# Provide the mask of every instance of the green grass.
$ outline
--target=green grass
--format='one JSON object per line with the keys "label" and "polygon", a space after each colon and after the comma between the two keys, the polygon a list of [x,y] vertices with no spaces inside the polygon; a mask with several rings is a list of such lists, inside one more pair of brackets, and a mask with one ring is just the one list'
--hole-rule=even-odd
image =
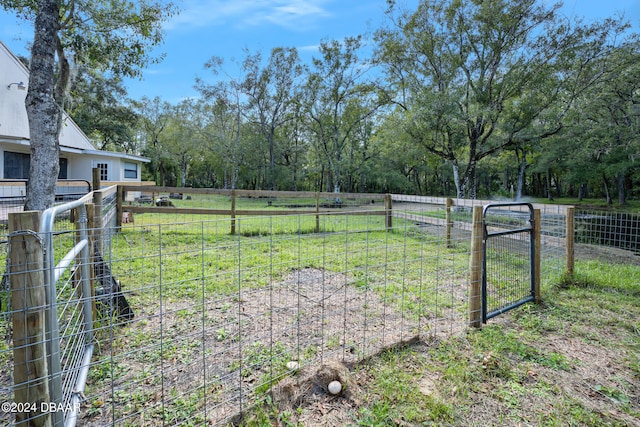
{"label": "green grass", "polygon": [[[143,398],[149,389],[159,389],[159,373],[177,366],[191,366],[204,358],[215,360],[213,369],[220,380],[214,391],[225,390],[236,381],[242,381],[244,393],[252,398],[264,398],[272,385],[290,373],[285,366],[290,360],[310,363],[329,351],[343,351],[341,334],[324,337],[321,344],[317,336],[293,349],[290,343],[241,341],[237,331],[252,320],[238,312],[238,301],[250,299],[261,290],[280,282],[294,271],[309,268],[347,276],[354,289],[373,294],[388,307],[414,321],[423,316],[465,315],[465,302],[448,294],[446,288],[463,284],[468,268],[468,244],[460,243],[451,248],[444,248],[442,239],[416,229],[411,222],[395,220],[393,230],[386,230],[383,216],[333,215],[321,218],[321,233],[315,233],[315,216],[303,217],[244,218],[238,221],[237,235],[229,235],[228,220],[174,223],[169,215],[162,218],[165,222],[154,226],[127,225],[113,239],[109,256],[112,270],[121,283],[136,314],[135,324],[113,331],[107,326],[98,333],[101,345],[96,357],[109,362],[100,363],[87,388],[88,396],[113,380],[123,388],[119,406],[127,396],[130,400],[117,414],[142,422],[142,412],[157,422],[158,401]],[[178,395],[164,404],[165,417],[180,420],[186,406],[194,413],[201,413],[205,404],[190,404],[197,389],[176,385]],[[170,373],[163,376],[164,389],[170,391],[175,375]],[[95,404],[91,411],[98,420],[105,409]],[[362,344],[350,341],[343,345],[350,346],[360,355]],[[277,413],[276,417],[283,423],[296,415]],[[215,353],[228,353],[230,362],[220,360]],[[203,327],[208,335],[203,348],[201,337]],[[217,403],[221,398],[216,395],[210,398]],[[161,308],[163,323],[158,322]]]}
{"label": "green grass", "polygon": [[[543,304],[528,304],[491,321],[481,329],[443,339],[433,339],[408,347],[388,351],[360,365],[353,373],[362,383],[362,403],[352,417],[352,425],[371,426],[400,425],[463,425],[628,426],[635,425],[640,417],[640,266],[608,264],[593,261],[578,261],[574,278],[566,277],[543,290]],[[275,420],[279,412],[276,407],[267,404],[255,410],[266,420]],[[302,414],[318,411],[312,404],[297,409]]]}
{"label": "green grass", "polygon": [[[381,217],[351,216],[328,218],[323,224],[323,233],[309,233],[301,218],[271,218],[277,222],[267,223],[259,218],[247,222],[246,226],[255,232],[231,236],[213,223],[166,225],[154,227],[127,227],[114,239],[112,253],[113,267],[121,281],[131,290],[148,287],[150,292],[139,292],[140,302],[152,302],[160,297],[156,284],[162,278],[162,297],[173,301],[187,298],[196,301],[211,295],[231,295],[250,282],[252,288],[259,288],[279,280],[293,269],[316,268],[334,272],[346,271],[362,289],[384,283],[384,297],[399,304],[411,301],[400,301],[403,288],[409,294],[425,298],[435,297],[420,290],[435,285],[435,272],[442,271],[443,263],[451,270],[464,271],[468,263],[467,248],[463,245],[450,249],[442,249],[440,240],[423,233],[419,233],[397,220],[395,230],[385,231]],[[435,262],[428,262],[431,253]]]}
{"label": "green grass", "polygon": [[[224,379],[187,386],[174,384],[192,364],[222,348],[237,349],[239,340],[231,325],[238,313],[238,300],[280,281],[294,270],[308,268],[347,274],[356,289],[374,293],[389,306],[413,320],[425,315],[425,306],[439,317],[446,315],[466,318],[466,304],[449,290],[466,285],[469,263],[468,242],[445,248],[442,240],[394,217],[394,230],[385,230],[383,216],[339,215],[321,217],[321,233],[315,233],[315,216],[238,219],[236,235],[229,235],[229,219],[193,223],[174,223],[175,217],[143,214],[114,237],[109,260],[137,314],[135,327],[100,330],[96,365],[90,372],[87,396],[114,380],[117,384],[112,398],[118,409],[117,417],[130,417],[129,425],[185,422],[187,426],[202,421],[203,400],[219,401]],[[432,340],[410,347],[387,351],[358,365],[354,372],[362,390],[361,403],[350,411],[352,425],[622,425],[640,416],[638,404],[640,369],[640,267],[629,265],[607,265],[594,261],[578,262],[575,276],[557,280],[543,290],[543,305],[529,304],[489,322],[482,330]],[[297,354],[279,341],[268,345],[258,342],[242,346],[242,357],[227,367],[248,385],[244,392],[264,400],[246,418],[245,425],[296,425],[299,418],[315,409],[308,406],[282,411],[268,402],[268,388],[288,374],[285,363],[295,358],[303,362],[312,361],[323,351],[315,344],[296,349]],[[503,272],[526,267],[521,260],[507,255],[491,260],[505,263]],[[607,355],[611,376],[599,371],[589,354]],[[88,412],[98,418],[108,403],[91,400]],[[197,343],[198,327],[212,333],[206,348]],[[165,322],[160,336],[156,323],[161,301]],[[332,350],[340,347],[340,337],[334,336],[325,343]],[[210,317],[206,309],[213,307],[229,323]],[[155,392],[162,382],[164,389],[164,406]],[[165,221],[157,225],[138,225],[138,218],[144,223]],[[69,239],[58,244],[60,251],[69,245]]]}

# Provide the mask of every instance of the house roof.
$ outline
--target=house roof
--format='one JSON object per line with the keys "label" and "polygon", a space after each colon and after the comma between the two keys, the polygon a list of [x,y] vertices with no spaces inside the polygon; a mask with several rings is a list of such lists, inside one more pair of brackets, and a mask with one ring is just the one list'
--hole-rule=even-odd
{"label": "house roof", "polygon": [[[29,72],[27,68],[9,49],[4,43],[0,40],[0,94],[0,141],[29,146],[29,126],[25,103],[27,91],[19,89],[18,83],[22,82],[28,86]],[[61,152],[68,152],[81,153],[114,158],[121,158],[135,161],[148,162],[147,158],[123,153],[97,150],[90,140],[72,119],[64,112],[62,127],[59,140]]]}

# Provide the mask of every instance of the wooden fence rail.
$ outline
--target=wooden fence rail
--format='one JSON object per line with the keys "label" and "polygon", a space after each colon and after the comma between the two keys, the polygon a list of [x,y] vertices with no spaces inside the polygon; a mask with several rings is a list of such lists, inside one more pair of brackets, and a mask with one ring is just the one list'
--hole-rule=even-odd
{"label": "wooden fence rail", "polygon": [[[151,213],[197,215],[217,215],[230,217],[230,234],[235,234],[237,216],[309,215],[316,214],[316,230],[319,231],[320,225],[319,217],[323,215],[353,213],[359,208],[326,208],[321,206],[320,199],[327,199],[334,200],[340,199],[378,201],[382,201],[385,209],[367,209],[367,215],[385,215],[387,228],[392,228],[392,209],[391,194],[379,194],[357,193],[339,194],[327,192],[302,192],[247,190],[233,190],[201,188],[166,187],[144,186],[119,186],[117,202],[117,227],[122,226],[122,212],[139,213]],[[230,209],[194,208],[184,208],[169,206],[124,206],[127,192],[151,193],[151,201],[155,201],[157,195],[164,193],[175,194],[216,195],[226,196],[230,198]],[[238,198],[258,198],[263,199],[290,198],[313,199],[313,209],[300,209],[280,210],[240,209],[236,208]]]}
{"label": "wooden fence rail", "polygon": [[[470,209],[495,202],[490,200],[472,200],[425,196],[391,194],[314,192],[250,190],[174,187],[135,184],[137,185],[117,185],[117,226],[122,227],[123,210],[130,213],[153,213],[195,215],[217,215],[230,217],[230,234],[236,234],[236,216],[263,216],[316,214],[316,232],[320,229],[320,215],[353,213],[355,208],[345,208],[335,209],[321,207],[320,200],[337,198],[375,201],[382,201],[383,209],[367,208],[367,215],[384,215],[386,228],[393,228],[393,217],[446,227],[447,248],[451,246],[451,229],[456,228],[471,231],[474,224],[452,220],[452,212],[456,209]],[[153,201],[161,193],[171,193],[202,195],[218,195],[230,197],[230,209],[188,208],[124,205],[127,192],[150,193]],[[574,264],[574,237],[573,222],[574,208],[570,206],[556,205],[531,204],[542,212],[566,216],[566,236],[543,236],[545,246],[566,246],[566,269],[569,274],[573,274]],[[236,208],[238,198],[259,198],[270,199],[279,198],[302,198],[315,200],[313,209],[269,210],[252,210]],[[393,209],[394,202],[404,204],[409,203],[424,204],[445,207],[445,220]],[[514,210],[524,209],[515,205]]]}

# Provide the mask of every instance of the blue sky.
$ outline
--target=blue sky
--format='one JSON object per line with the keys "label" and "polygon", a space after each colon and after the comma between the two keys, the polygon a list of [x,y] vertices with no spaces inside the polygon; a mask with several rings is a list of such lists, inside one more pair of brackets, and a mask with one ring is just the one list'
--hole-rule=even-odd
{"label": "blue sky", "polygon": [[[230,62],[231,58],[242,59],[244,47],[252,52],[261,51],[266,55],[275,46],[292,46],[298,49],[303,60],[308,60],[315,54],[319,41],[357,35],[378,28],[384,19],[386,0],[176,0],[182,12],[165,24],[165,42],[156,52],[167,54],[164,61],[145,70],[142,80],[126,80],[130,98],[138,99],[144,96],[151,98],[158,96],[173,103],[198,94],[193,87],[196,75],[210,81],[214,78],[204,67],[204,63],[213,55],[225,58],[231,73],[234,68]],[[640,26],[640,0],[565,0],[562,11],[565,15],[584,17],[587,22],[623,13],[637,31]],[[0,10],[0,39],[17,54],[28,55],[26,45],[32,38],[32,26]],[[398,4],[404,4],[412,10],[418,4],[418,0],[397,0]]]}

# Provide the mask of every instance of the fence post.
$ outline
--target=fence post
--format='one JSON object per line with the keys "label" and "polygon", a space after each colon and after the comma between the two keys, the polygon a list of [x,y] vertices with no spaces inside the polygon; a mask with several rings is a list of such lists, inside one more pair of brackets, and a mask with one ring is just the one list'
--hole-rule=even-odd
{"label": "fence post", "polygon": [[235,235],[236,231],[236,219],[235,221],[236,215],[236,191],[232,189],[231,194],[231,232],[230,230],[231,235]]}
{"label": "fence post", "polygon": [[94,322],[97,320],[97,308],[95,298],[95,284],[96,280],[94,267],[95,263],[94,235],[96,230],[95,215],[95,205],[90,203],[86,205],[87,219],[87,229],[89,244],[89,260],[91,268],[90,269],[90,284],[92,303],[92,318]]}
{"label": "fence post", "polygon": [[566,272],[569,276],[573,276],[574,272],[575,260],[575,207],[568,207],[566,211]]}
{"label": "fence post", "polygon": [[93,215],[94,225],[93,223],[94,236],[95,242],[97,242],[102,252],[102,234],[103,220],[102,216],[103,212],[103,195],[102,191],[98,190],[94,190],[93,195],[93,203],[95,207]]}
{"label": "fence post", "polygon": [[469,321],[471,327],[480,328],[482,324],[482,297],[481,293],[482,283],[483,257],[482,245],[483,241],[482,213],[483,208],[480,206],[474,206],[473,211],[470,263],[469,305]]}
{"label": "fence post", "polygon": [[533,233],[534,243],[534,258],[533,260],[534,264],[533,268],[534,280],[534,296],[536,303],[541,301],[540,283],[541,277],[541,227],[541,209],[534,209],[533,213],[534,215]]}
{"label": "fence post", "polygon": [[451,216],[451,209],[453,205],[453,201],[451,198],[447,198],[445,203],[446,211],[446,245],[447,249],[452,247],[451,242],[451,232],[453,225],[452,219]]}
{"label": "fence post", "polygon": [[123,208],[124,196],[123,186],[118,184],[117,188],[116,203],[116,227],[120,228],[122,225]]}
{"label": "fence post", "polygon": [[319,203],[320,194],[319,192],[315,192],[315,209],[316,213],[315,220],[316,223],[315,228],[315,232],[318,233],[320,232],[320,219],[319,215],[320,201]]}
{"label": "fence post", "polygon": [[385,212],[385,220],[386,228],[390,229],[393,227],[392,214],[392,199],[391,194],[387,193],[384,198]]}
{"label": "fence post", "polygon": [[9,241],[9,280],[11,288],[12,317],[14,346],[13,350],[14,360],[14,402],[24,404],[35,405],[35,411],[17,412],[15,424],[27,426],[51,426],[51,418],[49,414],[40,412],[41,404],[51,402],[48,383],[49,379],[45,337],[46,290],[44,286],[44,248],[40,237],[36,234],[40,227],[40,214],[36,211],[8,214],[10,236]]}
{"label": "fence post", "polygon": [[93,168],[92,171],[92,190],[95,191],[100,190],[101,186],[100,173],[100,169],[98,168]]}

